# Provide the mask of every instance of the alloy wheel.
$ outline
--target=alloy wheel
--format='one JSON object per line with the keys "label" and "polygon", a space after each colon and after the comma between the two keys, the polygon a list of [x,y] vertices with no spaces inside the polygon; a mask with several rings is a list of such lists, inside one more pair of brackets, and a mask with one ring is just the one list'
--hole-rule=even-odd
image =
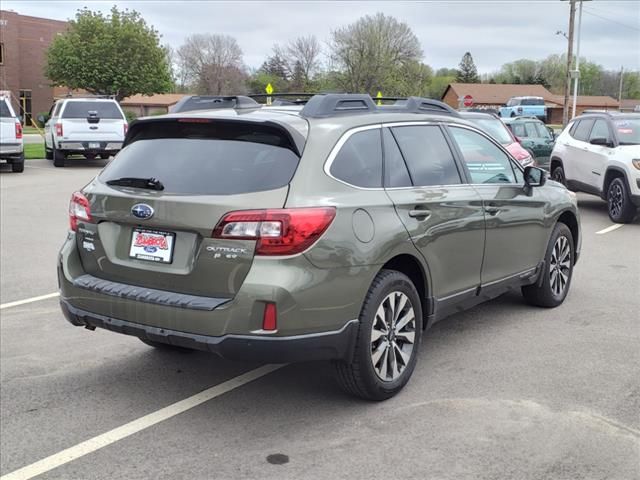
{"label": "alloy wheel", "polygon": [[384,381],[393,381],[400,377],[412,358],[416,334],[415,330],[416,322],[413,305],[407,295],[401,292],[395,291],[385,297],[378,308],[372,325],[371,340],[371,360],[377,376]]}
{"label": "alloy wheel", "polygon": [[608,202],[609,212],[612,218],[618,218],[622,211],[623,205],[623,192],[621,186],[617,183],[613,183],[609,189]]}
{"label": "alloy wheel", "polygon": [[569,279],[571,267],[571,250],[568,237],[560,236],[556,241],[553,248],[550,263],[549,276],[550,274],[550,284],[552,293],[557,297],[561,296],[567,286]]}

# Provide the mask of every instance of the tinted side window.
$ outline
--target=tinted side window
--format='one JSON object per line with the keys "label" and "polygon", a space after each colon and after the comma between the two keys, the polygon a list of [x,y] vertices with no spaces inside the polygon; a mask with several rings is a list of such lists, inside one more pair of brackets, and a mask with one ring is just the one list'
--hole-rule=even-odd
{"label": "tinted side window", "polygon": [[384,159],[384,183],[385,187],[394,188],[411,186],[412,182],[406,165],[396,141],[388,128],[383,128]]}
{"label": "tinted side window", "polygon": [[453,155],[439,126],[407,126],[405,127],[396,127],[392,129],[394,137],[397,141],[410,172],[414,185],[419,186],[444,185],[461,184],[461,179]]}
{"label": "tinted side window", "polygon": [[340,150],[331,165],[330,172],[334,177],[354,186],[368,188],[382,187],[382,153],[380,129],[372,129],[355,133],[349,137]]}
{"label": "tinted side window", "polygon": [[588,141],[590,131],[594,121],[593,119],[586,119],[580,121],[573,130],[572,135],[575,139],[586,142]]}
{"label": "tinted side window", "polygon": [[596,138],[604,138],[610,141],[610,135],[608,126],[605,120],[599,119],[595,121],[595,122],[589,138],[589,140]]}
{"label": "tinted side window", "polygon": [[0,100],[0,117],[3,118],[12,117],[11,113],[10,111],[6,100]]}
{"label": "tinted side window", "polygon": [[450,127],[451,132],[462,154],[474,184],[491,183],[515,183],[516,179],[514,173],[509,157],[499,148],[485,137],[473,131],[467,129],[456,127]]}
{"label": "tinted side window", "polygon": [[527,136],[525,131],[524,124],[520,123],[514,123],[510,125],[510,126],[515,136],[523,138]]}
{"label": "tinted side window", "polygon": [[533,138],[538,137],[538,133],[536,129],[536,124],[533,122],[526,122],[525,125],[526,133],[527,133],[526,137],[531,137]]}

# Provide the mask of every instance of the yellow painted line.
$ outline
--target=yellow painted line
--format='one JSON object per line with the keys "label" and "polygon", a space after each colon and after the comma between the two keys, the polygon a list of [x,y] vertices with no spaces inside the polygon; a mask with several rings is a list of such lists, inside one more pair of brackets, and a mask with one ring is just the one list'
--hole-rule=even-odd
{"label": "yellow painted line", "polygon": [[18,306],[35,302],[52,298],[58,297],[60,293],[56,292],[22,300],[0,304],[0,310],[4,309]]}
{"label": "yellow painted line", "polygon": [[264,365],[201,392],[137,419],[50,456],[0,477],[0,480],[28,480],[98,450],[193,408],[212,399],[231,391],[281,368],[286,365]]}
{"label": "yellow painted line", "polygon": [[605,234],[616,230],[624,226],[624,224],[613,224],[611,226],[597,232],[595,233],[598,234]]}

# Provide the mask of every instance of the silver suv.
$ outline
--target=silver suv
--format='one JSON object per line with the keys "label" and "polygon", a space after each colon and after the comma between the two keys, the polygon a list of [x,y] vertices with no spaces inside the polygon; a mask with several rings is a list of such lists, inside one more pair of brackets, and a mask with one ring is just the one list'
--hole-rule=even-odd
{"label": "silver suv", "polygon": [[45,150],[46,158],[54,161],[55,167],[64,167],[67,156],[79,154],[90,160],[97,157],[106,159],[115,154],[121,149],[128,126],[123,112],[115,100],[107,98],[67,98],[56,101],[50,111],[50,118],[45,125]]}

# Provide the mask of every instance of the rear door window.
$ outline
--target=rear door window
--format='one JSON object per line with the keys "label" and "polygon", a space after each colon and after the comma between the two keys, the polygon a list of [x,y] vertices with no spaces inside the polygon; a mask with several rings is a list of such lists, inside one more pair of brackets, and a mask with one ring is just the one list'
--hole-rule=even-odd
{"label": "rear door window", "polygon": [[585,142],[588,142],[590,132],[593,125],[594,121],[593,119],[585,119],[580,121],[572,131],[572,136],[577,140]]}
{"label": "rear door window", "polygon": [[517,137],[523,138],[527,137],[527,134],[523,123],[511,123],[510,127],[514,135]]}
{"label": "rear door window", "polygon": [[384,185],[388,188],[394,188],[407,187],[412,185],[411,178],[406,165],[396,141],[388,128],[383,128],[384,159]]}
{"label": "rear door window", "polygon": [[92,115],[102,119],[123,119],[123,116],[115,102],[94,102],[68,101],[62,113],[62,118],[75,119],[85,119]]}
{"label": "rear door window", "polygon": [[457,127],[450,127],[450,130],[462,154],[471,177],[472,183],[475,184],[516,183],[516,179],[513,167],[507,154],[485,137],[474,131]]}
{"label": "rear door window", "polygon": [[419,125],[421,126],[410,126],[394,127],[392,131],[408,167],[414,185],[419,186],[448,185],[461,184],[461,178],[455,163],[454,157],[441,129],[437,126]]}
{"label": "rear door window", "polygon": [[366,188],[382,188],[382,156],[381,135],[380,128],[376,128],[357,132],[351,135],[343,145],[331,164],[330,172],[333,177],[354,186]]}
{"label": "rear door window", "polygon": [[156,178],[165,186],[163,193],[194,195],[228,195],[271,190],[285,186],[291,181],[299,161],[291,140],[280,128],[270,126],[236,122],[184,123],[165,121],[138,126],[126,146],[100,175],[100,180],[104,182],[125,177],[146,178]]}
{"label": "rear door window", "polygon": [[531,138],[535,138],[539,136],[536,128],[536,124],[533,122],[526,122],[525,125],[526,133],[526,137]]}

